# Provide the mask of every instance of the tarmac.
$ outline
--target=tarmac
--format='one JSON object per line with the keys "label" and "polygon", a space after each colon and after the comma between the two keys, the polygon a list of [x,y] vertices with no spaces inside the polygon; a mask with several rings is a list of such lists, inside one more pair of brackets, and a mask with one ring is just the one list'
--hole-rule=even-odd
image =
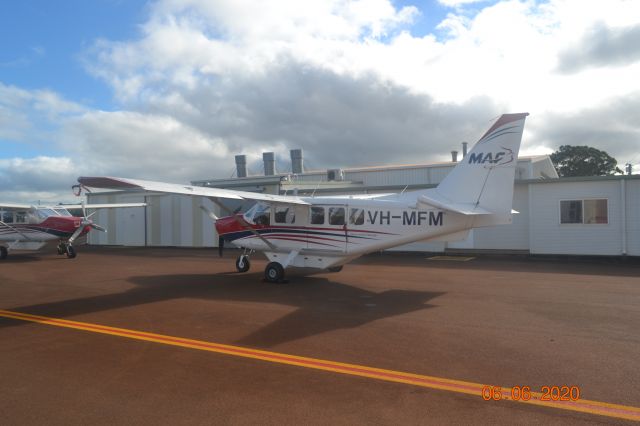
{"label": "tarmac", "polygon": [[[286,284],[270,284],[263,281],[264,256],[255,254],[249,273],[235,273],[235,250],[227,250],[222,259],[214,249],[78,247],[76,260],[55,255],[53,250],[29,254],[12,254],[0,263],[0,417],[6,425],[167,424],[395,425],[432,424],[629,424],[640,419],[640,264],[637,260],[544,258],[522,256],[432,257],[425,254],[376,253],[349,264],[339,273],[288,272]],[[573,401],[543,401],[543,393],[555,387],[580,391]],[[517,391],[532,391],[528,401]]]}

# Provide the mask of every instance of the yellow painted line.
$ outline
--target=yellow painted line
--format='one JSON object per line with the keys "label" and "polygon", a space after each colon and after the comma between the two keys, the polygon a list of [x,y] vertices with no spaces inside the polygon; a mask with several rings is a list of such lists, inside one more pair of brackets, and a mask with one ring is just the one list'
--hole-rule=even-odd
{"label": "yellow painted line", "polygon": [[436,260],[449,261],[460,261],[464,262],[469,261],[475,259],[475,257],[452,256],[451,256],[434,256],[427,258],[427,260],[438,261]]}
{"label": "yellow painted line", "polygon": [[[376,368],[360,365],[344,363],[235,346],[127,329],[28,314],[12,311],[0,310],[0,317],[15,319],[43,324],[123,337],[132,339],[148,341],[169,345],[213,352],[283,364],[370,378],[392,382],[402,383],[429,388],[468,394],[481,398],[486,385],[482,384]],[[582,399],[575,401],[541,401],[542,393],[531,392],[531,399],[527,401],[508,399],[511,394],[511,387],[502,387],[501,392],[509,401],[587,413],[623,419],[640,421],[640,408]]]}

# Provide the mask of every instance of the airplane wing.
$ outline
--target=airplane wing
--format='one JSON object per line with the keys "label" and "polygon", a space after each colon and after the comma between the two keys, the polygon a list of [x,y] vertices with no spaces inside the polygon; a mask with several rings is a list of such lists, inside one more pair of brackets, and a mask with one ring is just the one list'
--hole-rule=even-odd
{"label": "airplane wing", "polygon": [[310,204],[298,197],[256,193],[243,191],[229,190],[225,189],[165,183],[161,182],[112,177],[79,177],[78,182],[83,185],[88,187],[124,190],[136,190],[187,195],[240,200],[251,200],[291,204],[306,205]]}
{"label": "airplane wing", "polygon": [[114,208],[142,207],[144,207],[148,204],[144,203],[114,203],[110,204],[88,204],[66,205],[52,206],[55,207],[62,207],[66,209],[82,209],[83,207],[87,210],[95,209]]}
{"label": "airplane wing", "polygon": [[0,205],[0,210],[6,211],[21,210],[28,210],[31,206],[32,205],[24,204],[4,203]]}

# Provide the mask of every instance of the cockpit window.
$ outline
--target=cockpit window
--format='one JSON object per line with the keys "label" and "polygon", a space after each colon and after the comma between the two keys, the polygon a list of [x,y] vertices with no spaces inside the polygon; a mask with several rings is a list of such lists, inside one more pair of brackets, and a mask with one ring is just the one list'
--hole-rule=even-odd
{"label": "cockpit window", "polygon": [[39,208],[35,210],[37,215],[39,219],[45,219],[51,216],[58,216],[58,215],[53,209],[45,208]]}
{"label": "cockpit window", "polygon": [[267,226],[270,225],[270,207],[268,204],[258,203],[252,207],[245,215],[247,219],[255,224],[259,225],[263,225]]}

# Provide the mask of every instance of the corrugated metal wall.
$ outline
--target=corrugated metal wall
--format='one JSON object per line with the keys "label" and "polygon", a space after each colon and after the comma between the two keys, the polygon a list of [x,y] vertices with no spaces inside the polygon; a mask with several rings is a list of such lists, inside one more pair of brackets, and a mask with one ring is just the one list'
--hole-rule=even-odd
{"label": "corrugated metal wall", "polygon": [[213,222],[200,208],[200,204],[219,215],[219,208],[206,198],[189,196],[169,195],[91,194],[88,203],[116,203],[147,202],[147,207],[108,209],[100,210],[92,217],[96,223],[108,229],[106,233],[92,231],[87,239],[90,244],[103,245],[148,246],[216,247],[218,239]]}

